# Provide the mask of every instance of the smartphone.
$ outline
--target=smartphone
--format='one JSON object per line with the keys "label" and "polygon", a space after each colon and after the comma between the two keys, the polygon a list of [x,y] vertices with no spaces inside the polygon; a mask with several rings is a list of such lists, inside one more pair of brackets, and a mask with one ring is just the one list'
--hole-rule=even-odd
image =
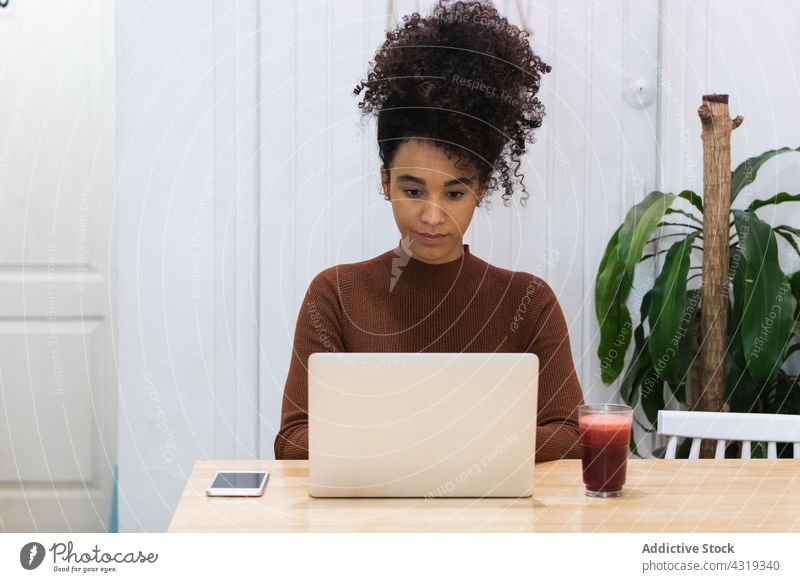
{"label": "smartphone", "polygon": [[263,493],[270,473],[262,471],[237,471],[233,472],[218,472],[207,490],[207,496],[261,496]]}

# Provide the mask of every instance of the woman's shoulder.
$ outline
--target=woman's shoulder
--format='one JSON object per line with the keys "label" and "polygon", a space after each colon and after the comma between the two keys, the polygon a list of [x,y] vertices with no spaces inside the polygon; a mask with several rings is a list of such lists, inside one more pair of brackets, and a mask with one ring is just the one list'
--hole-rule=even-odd
{"label": "woman's shoulder", "polygon": [[390,251],[375,257],[361,261],[348,263],[340,263],[326,268],[318,273],[315,279],[334,280],[347,276],[355,272],[367,271],[379,268],[388,261],[391,261],[392,252]]}
{"label": "woman's shoulder", "polygon": [[545,279],[537,275],[527,271],[521,270],[508,269],[494,265],[485,262],[485,271],[487,276],[497,281],[514,294],[520,293],[530,296],[536,294],[542,298],[555,299],[555,294],[552,288]]}
{"label": "woman's shoulder", "polygon": [[[542,326],[549,326],[548,322],[556,321],[559,317],[563,317],[561,307],[555,292],[549,283],[542,277],[526,271],[520,271],[493,267],[498,276],[503,278],[503,294],[505,306],[512,318],[510,327],[511,331],[525,338],[538,338],[541,333]],[[555,313],[556,320],[551,319]]]}
{"label": "woman's shoulder", "polygon": [[335,264],[320,271],[312,280],[309,286],[309,291],[326,292],[335,292],[339,295],[350,292],[356,275],[367,275],[378,272],[391,262],[391,251],[378,256],[357,262]]}

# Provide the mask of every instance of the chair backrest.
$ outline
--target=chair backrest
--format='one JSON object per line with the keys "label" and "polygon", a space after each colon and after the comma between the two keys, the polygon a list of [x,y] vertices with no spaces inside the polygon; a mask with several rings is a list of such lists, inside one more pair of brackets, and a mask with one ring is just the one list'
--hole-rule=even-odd
{"label": "chair backrest", "polygon": [[689,455],[689,459],[698,459],[701,442],[704,438],[717,440],[715,455],[716,459],[724,458],[726,441],[742,441],[742,458],[751,458],[751,442],[767,442],[767,458],[777,458],[777,442],[793,442],[793,457],[800,460],[800,415],[751,413],[737,413],[660,410],[658,414],[658,433],[669,436],[665,459],[675,459],[678,440],[679,437],[693,438]]}

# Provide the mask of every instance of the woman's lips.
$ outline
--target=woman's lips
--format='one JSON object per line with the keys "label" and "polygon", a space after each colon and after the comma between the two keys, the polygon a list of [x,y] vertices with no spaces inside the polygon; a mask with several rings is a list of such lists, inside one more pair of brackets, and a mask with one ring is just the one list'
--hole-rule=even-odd
{"label": "woman's lips", "polygon": [[416,232],[420,240],[424,243],[430,245],[436,245],[442,242],[446,238],[447,234],[440,234],[433,236],[420,232]]}

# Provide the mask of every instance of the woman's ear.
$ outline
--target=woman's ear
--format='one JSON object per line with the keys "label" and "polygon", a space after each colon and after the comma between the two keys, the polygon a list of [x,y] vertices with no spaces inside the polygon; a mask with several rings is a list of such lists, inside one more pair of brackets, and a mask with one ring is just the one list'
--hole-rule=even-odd
{"label": "woman's ear", "polygon": [[380,169],[381,179],[381,183],[384,197],[386,200],[390,200],[390,172],[386,169],[384,164],[381,164]]}
{"label": "woman's ear", "polygon": [[488,189],[486,185],[481,185],[478,192],[476,196],[476,207],[480,207],[482,205],[487,193],[487,189]]}

